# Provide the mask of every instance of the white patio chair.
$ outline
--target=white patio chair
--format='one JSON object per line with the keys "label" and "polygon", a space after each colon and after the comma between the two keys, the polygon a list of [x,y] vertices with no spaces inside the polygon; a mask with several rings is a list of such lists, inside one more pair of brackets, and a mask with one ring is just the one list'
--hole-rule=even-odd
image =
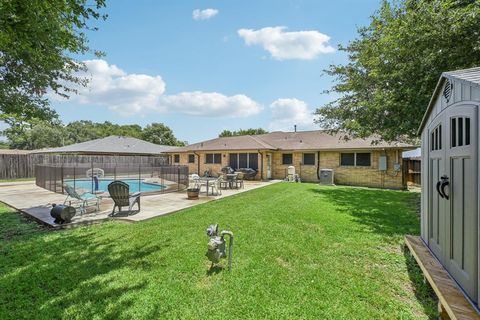
{"label": "white patio chair", "polygon": [[211,194],[214,195],[222,195],[221,189],[220,186],[223,179],[221,178],[223,177],[219,177],[218,179],[211,181],[210,180],[209,187],[210,189],[211,187]]}

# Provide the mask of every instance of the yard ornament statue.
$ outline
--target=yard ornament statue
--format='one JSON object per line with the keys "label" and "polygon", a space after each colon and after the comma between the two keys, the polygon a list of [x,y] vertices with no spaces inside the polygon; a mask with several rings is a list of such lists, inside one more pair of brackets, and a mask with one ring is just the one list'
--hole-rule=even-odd
{"label": "yard ornament statue", "polygon": [[207,234],[210,238],[208,245],[208,249],[206,255],[212,263],[212,268],[214,264],[219,263],[221,259],[227,257],[226,243],[225,236],[227,235],[229,236],[228,257],[228,270],[231,271],[232,256],[233,238],[233,234],[231,231],[223,230],[218,236],[218,224],[211,224],[207,229]]}

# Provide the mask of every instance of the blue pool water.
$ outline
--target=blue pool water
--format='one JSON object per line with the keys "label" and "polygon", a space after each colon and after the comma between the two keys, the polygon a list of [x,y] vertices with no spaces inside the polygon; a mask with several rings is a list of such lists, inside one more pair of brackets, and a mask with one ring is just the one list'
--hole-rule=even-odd
{"label": "blue pool water", "polygon": [[[122,179],[120,180],[128,184],[130,193],[141,192],[148,192],[159,191],[165,188],[165,186],[157,184],[144,182],[137,179]],[[92,180],[88,179],[89,180],[75,180],[75,189],[84,189],[90,191],[92,190]],[[101,192],[108,192],[108,186],[114,179],[99,179],[99,185],[98,190]],[[73,187],[74,185],[74,180],[65,180],[64,182],[69,185]]]}

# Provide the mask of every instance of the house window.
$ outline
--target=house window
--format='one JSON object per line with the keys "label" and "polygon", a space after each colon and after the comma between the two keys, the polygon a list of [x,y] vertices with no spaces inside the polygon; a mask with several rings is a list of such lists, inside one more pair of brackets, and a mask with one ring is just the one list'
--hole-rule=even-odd
{"label": "house window", "polygon": [[206,164],[221,164],[221,154],[219,153],[209,153],[211,154],[206,154],[205,161]]}
{"label": "house window", "polygon": [[179,154],[175,154],[174,157],[174,163],[179,163],[180,161],[180,155]]}
{"label": "house window", "polygon": [[315,153],[304,153],[303,156],[303,164],[306,165],[315,165]]}
{"label": "house window", "polygon": [[235,170],[241,168],[250,168],[256,170],[258,170],[258,153],[231,153],[229,156],[229,166]]}
{"label": "house window", "polygon": [[195,163],[195,155],[193,154],[189,154],[188,157],[188,163]]}
{"label": "house window", "polygon": [[282,154],[282,164],[285,165],[289,165],[293,163],[293,155],[290,153],[286,154]]}
{"label": "house window", "polygon": [[371,166],[371,154],[369,153],[356,153],[356,161],[355,165],[358,166],[363,166],[367,167]]}
{"label": "house window", "polygon": [[343,166],[353,166],[366,167],[370,167],[371,165],[371,153],[341,153],[340,160],[340,165]]}

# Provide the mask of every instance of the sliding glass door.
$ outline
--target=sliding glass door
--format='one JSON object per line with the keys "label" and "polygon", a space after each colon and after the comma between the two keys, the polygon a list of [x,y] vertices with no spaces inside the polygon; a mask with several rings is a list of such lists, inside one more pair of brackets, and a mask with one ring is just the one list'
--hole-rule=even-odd
{"label": "sliding glass door", "polygon": [[242,168],[250,168],[256,170],[258,170],[258,153],[230,153],[230,159],[229,163],[230,165],[234,170]]}

